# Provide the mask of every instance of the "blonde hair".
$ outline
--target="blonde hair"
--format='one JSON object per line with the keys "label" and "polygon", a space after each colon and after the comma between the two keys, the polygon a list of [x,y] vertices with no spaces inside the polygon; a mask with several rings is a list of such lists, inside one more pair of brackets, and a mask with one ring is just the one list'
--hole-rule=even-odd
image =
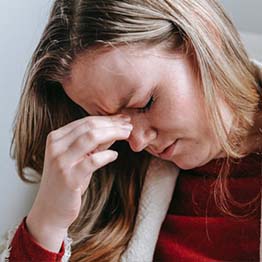
{"label": "blonde hair", "polygon": [[[242,157],[240,150],[241,141],[245,138],[254,124],[251,115],[258,111],[259,98],[256,88],[255,68],[249,60],[236,30],[220,5],[216,0],[103,0],[55,0],[49,20],[29,65],[14,125],[13,148],[13,156],[16,160],[19,174],[24,181],[31,182],[23,174],[24,167],[31,167],[41,174],[43,169],[45,142],[49,132],[88,114],[65,94],[61,81],[70,74],[70,66],[76,57],[89,48],[125,44],[140,43],[154,45],[166,42],[170,43],[173,51],[180,50],[186,53],[193,49],[197,70],[210,119],[210,123],[228,159]],[[128,243],[133,231],[139,198],[150,157],[146,152],[133,153],[125,142],[119,142],[112,146],[120,153],[120,159],[96,172],[100,175],[94,175],[88,189],[83,196],[81,210],[77,219],[70,227],[69,232],[73,240],[73,247],[71,261],[114,262],[119,260]],[[222,168],[218,178],[215,193],[217,202],[224,211],[230,213],[227,202],[231,198],[224,179],[229,173],[227,168]],[[218,92],[233,112],[235,126],[230,135],[226,132],[216,98]]]}

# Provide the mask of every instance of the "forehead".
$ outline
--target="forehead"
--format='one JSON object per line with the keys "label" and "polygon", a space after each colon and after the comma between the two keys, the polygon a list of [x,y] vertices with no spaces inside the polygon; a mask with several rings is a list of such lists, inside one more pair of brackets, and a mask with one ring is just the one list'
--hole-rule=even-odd
{"label": "forehead", "polygon": [[75,59],[72,65],[71,70],[71,78],[72,82],[79,82],[79,77],[81,77],[81,80],[87,81],[91,84],[94,79],[96,83],[102,77],[106,80],[110,80],[115,81],[128,79],[131,80],[136,80],[132,78],[134,73],[138,76],[144,76],[140,65],[144,66],[148,61],[148,55],[144,50],[136,49],[126,46],[121,47],[111,48],[106,48],[93,51],[93,50],[85,52],[85,53]]}
{"label": "forehead", "polygon": [[70,79],[63,84],[66,93],[76,102],[82,106],[84,106],[90,114],[96,114],[94,109],[98,104],[104,111],[111,112],[118,105],[120,100],[132,92],[134,94],[133,99],[135,99],[139,92],[138,91],[146,86],[149,79],[153,77],[147,72],[151,62],[146,51],[142,49],[133,49],[130,47],[121,47],[119,48],[111,48],[110,50],[88,51],[77,58],[72,65]]}

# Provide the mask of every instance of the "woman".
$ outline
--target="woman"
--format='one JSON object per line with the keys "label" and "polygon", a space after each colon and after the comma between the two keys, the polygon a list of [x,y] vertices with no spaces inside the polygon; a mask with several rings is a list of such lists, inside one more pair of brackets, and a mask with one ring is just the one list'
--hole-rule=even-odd
{"label": "woman", "polygon": [[260,208],[261,190],[260,180],[261,170],[261,69],[249,60],[234,27],[216,0],[110,1],[68,1],[56,0],[46,28],[32,58],[14,126],[13,151],[20,177],[27,182],[26,171],[30,168],[42,175],[39,191],[31,210],[11,236],[7,245],[10,249],[9,261],[58,261],[98,261],[259,261]]}

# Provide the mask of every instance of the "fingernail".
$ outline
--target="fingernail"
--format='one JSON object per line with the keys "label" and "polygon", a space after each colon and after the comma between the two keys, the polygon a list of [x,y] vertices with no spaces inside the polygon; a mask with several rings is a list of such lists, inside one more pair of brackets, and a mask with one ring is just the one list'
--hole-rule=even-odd
{"label": "fingernail", "polygon": [[133,129],[133,125],[126,123],[125,123],[121,125],[123,126],[122,127],[126,129],[132,130]]}
{"label": "fingernail", "polygon": [[113,157],[113,161],[117,159],[118,157],[118,152],[114,151],[114,155],[115,154]]}

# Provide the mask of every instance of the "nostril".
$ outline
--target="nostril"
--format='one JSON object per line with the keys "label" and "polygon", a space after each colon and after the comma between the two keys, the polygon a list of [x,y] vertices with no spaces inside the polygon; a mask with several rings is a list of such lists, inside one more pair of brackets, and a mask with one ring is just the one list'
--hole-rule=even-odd
{"label": "nostril", "polygon": [[156,132],[152,129],[149,128],[141,123],[139,124],[141,125],[133,125],[133,129],[130,134],[130,135],[127,140],[132,151],[137,152],[143,151],[156,137]]}
{"label": "nostril", "polygon": [[143,151],[142,150],[146,147],[144,146],[140,143],[136,142],[132,139],[129,139],[127,140],[132,151],[137,152]]}

